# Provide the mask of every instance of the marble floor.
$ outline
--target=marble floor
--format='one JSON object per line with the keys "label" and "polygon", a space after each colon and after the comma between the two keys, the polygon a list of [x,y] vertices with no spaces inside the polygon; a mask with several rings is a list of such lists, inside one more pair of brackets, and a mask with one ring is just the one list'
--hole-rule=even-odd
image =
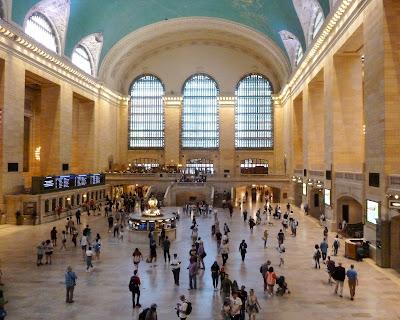
{"label": "marble floor", "polygon": [[[346,268],[353,262],[359,274],[360,280],[355,301],[350,301],[346,283],[343,298],[333,295],[333,286],[327,283],[327,274],[324,269],[314,270],[312,263],[313,245],[321,241],[323,231],[314,219],[305,216],[296,208],[295,213],[300,223],[297,238],[287,237],[285,267],[278,268],[278,254],[275,248],[279,224],[269,227],[271,243],[267,249],[263,248],[262,234],[266,226],[256,226],[252,235],[242,219],[239,210],[235,210],[232,220],[227,212],[219,209],[221,227],[226,220],[231,230],[231,253],[226,267],[231,279],[236,279],[240,285],[244,284],[247,289],[254,288],[263,308],[257,319],[316,319],[378,319],[389,320],[400,319],[400,279],[375,266],[371,261],[356,262],[343,258],[343,244],[335,261],[342,261]],[[7,319],[25,319],[36,320],[57,319],[80,320],[137,319],[138,310],[132,310],[128,284],[132,270],[131,253],[137,245],[145,253],[149,252],[147,244],[139,244],[132,235],[126,232],[124,242],[118,242],[107,231],[107,223],[104,217],[83,216],[83,225],[89,223],[94,234],[99,232],[103,239],[103,247],[100,261],[94,261],[95,270],[86,274],[80,249],[75,249],[69,240],[67,251],[60,251],[60,245],[55,251],[52,265],[36,266],[36,244],[49,237],[50,228],[54,225],[61,231],[66,221],[37,226],[0,226],[0,253],[5,295],[9,302],[6,306],[8,313]],[[174,308],[180,294],[186,294],[193,304],[191,319],[220,319],[221,299],[218,293],[213,291],[209,268],[214,259],[221,260],[217,253],[215,240],[211,238],[210,233],[213,217],[198,217],[200,236],[205,240],[206,258],[206,269],[198,277],[198,291],[188,291],[188,273],[184,267],[181,271],[181,287],[174,287],[172,273],[162,258],[162,250],[158,249],[159,259],[154,267],[144,262],[140,263],[139,272],[142,282],[141,302],[144,307],[154,302],[158,304],[158,320],[177,319]],[[264,293],[259,267],[267,259],[271,260],[277,272],[286,276],[292,294],[279,297],[268,298]],[[178,252],[185,268],[190,246],[190,219],[184,216],[178,224],[177,239],[173,242],[171,252]],[[75,304],[65,304],[64,273],[67,265],[72,265],[78,276],[78,282],[75,291]],[[241,262],[238,246],[243,238],[249,244],[246,262]],[[335,234],[329,234],[330,241]],[[254,212],[256,205],[251,208]]]}

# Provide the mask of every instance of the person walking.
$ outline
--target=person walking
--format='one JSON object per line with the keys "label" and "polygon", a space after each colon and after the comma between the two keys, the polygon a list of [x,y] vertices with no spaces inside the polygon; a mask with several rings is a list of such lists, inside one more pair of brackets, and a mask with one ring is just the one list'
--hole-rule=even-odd
{"label": "person walking", "polygon": [[231,319],[234,320],[240,320],[241,316],[242,301],[239,296],[237,291],[233,291],[235,292],[232,292],[231,306]]}
{"label": "person walking", "polygon": [[154,239],[151,239],[150,242],[150,263],[152,263],[154,258],[154,262],[158,261],[157,260],[156,242]]}
{"label": "person walking", "polygon": [[280,245],[278,249],[279,255],[280,260],[279,267],[283,267],[284,265],[284,255],[286,251],[285,247],[282,243],[282,245]]}
{"label": "person walking", "polygon": [[[141,307],[140,302],[139,304],[140,294],[140,288],[141,282],[139,276],[137,275],[138,271],[139,270],[135,270],[134,273],[134,274],[131,278],[129,284],[129,290],[132,294],[132,302],[133,308],[140,307]],[[136,299],[136,304],[135,301],[135,297]]]}
{"label": "person walking", "polygon": [[[168,259],[168,263],[170,263],[170,247],[171,243],[168,237],[164,235],[164,240],[162,241],[164,257],[165,263],[167,263],[167,257]],[[165,230],[164,231],[165,233]]]}
{"label": "person walking", "polygon": [[269,267],[269,268],[266,274],[266,279],[268,291],[269,295],[272,296],[274,292],[274,285],[275,287],[277,277],[275,272],[274,271],[273,267]]}
{"label": "person walking", "polygon": [[53,227],[50,233],[50,236],[53,246],[57,246],[57,236],[58,230],[57,232],[56,227]]}
{"label": "person walking", "polygon": [[197,288],[197,271],[198,266],[197,261],[193,260],[192,260],[189,265],[188,270],[189,268],[189,290],[196,290]]}
{"label": "person walking", "polygon": [[83,259],[85,259],[85,256],[88,243],[88,240],[86,235],[82,235],[80,242],[81,247],[82,251]]}
{"label": "person walking", "polygon": [[328,255],[326,264],[327,268],[327,271],[329,276],[328,280],[328,284],[331,284],[332,282],[332,276],[335,270],[335,261],[331,260],[331,257],[329,256]]}
{"label": "person walking", "polygon": [[78,225],[82,224],[81,223],[80,219],[81,215],[81,213],[80,209],[78,209],[75,214],[76,220]]}
{"label": "person walking", "polygon": [[249,220],[249,227],[252,234],[253,230],[253,229],[256,224],[253,217],[250,217]]}
{"label": "person walking", "polygon": [[269,230],[265,229],[263,235],[264,244],[264,248],[268,247],[267,246],[268,235],[268,231]]}
{"label": "person walking", "polygon": [[206,257],[206,253],[204,247],[204,243],[199,236],[198,241],[197,255],[199,259],[199,263],[200,269],[205,269],[204,258]]}
{"label": "person walking", "polygon": [[221,244],[222,238],[222,233],[218,230],[217,232],[216,230],[216,234],[217,248],[217,252],[220,253]]}
{"label": "person walking", "polygon": [[277,236],[278,242],[278,247],[284,243],[285,235],[283,231],[282,230],[281,228],[280,231],[279,231]]}
{"label": "person walking", "polygon": [[326,259],[328,250],[329,247],[327,242],[325,237],[322,242],[320,244],[320,248],[322,256],[322,259],[324,264],[326,263]]}
{"label": "person walking", "polygon": [[320,265],[321,251],[320,252],[319,247],[317,243],[315,246],[315,248],[314,252],[313,257],[315,264],[315,268],[318,269],[316,268],[320,269]]}
{"label": "person walking", "polygon": [[37,247],[37,266],[43,265],[42,261],[44,253],[45,253],[45,243],[44,241],[40,243],[39,244]]}
{"label": "person walking", "polygon": [[107,219],[108,221],[108,232],[111,233],[114,221],[114,219],[111,213],[110,217],[109,215]]}
{"label": "person walking", "polygon": [[89,272],[94,268],[92,263],[92,259],[93,255],[92,246],[91,248],[90,244],[85,253],[86,257],[86,263],[87,269],[86,267],[86,272]]}
{"label": "person walking", "polygon": [[247,220],[248,213],[246,209],[243,211],[243,219],[245,223]]}
{"label": "person walking", "polygon": [[266,274],[267,273],[269,268],[271,264],[271,262],[272,261],[268,260],[260,266],[260,272],[262,276],[264,285],[264,293],[267,289]]}
{"label": "person walking", "polygon": [[223,264],[224,267],[228,259],[229,255],[228,256],[229,252],[229,246],[227,242],[223,242],[222,246],[221,244],[221,250],[220,248]]}
{"label": "person walking", "polygon": [[181,294],[180,298],[180,302],[177,303],[177,307],[176,308],[179,319],[183,320],[188,318],[189,313],[190,315],[191,310],[189,310],[189,304],[191,306],[190,302],[188,302],[185,296]]}
{"label": "person walking", "polygon": [[62,244],[60,250],[64,249],[65,250],[67,249],[66,246],[67,239],[66,232],[64,229],[62,232]]}
{"label": "person walking", "polygon": [[45,245],[44,247],[46,260],[45,264],[52,264],[52,256],[54,248],[52,242],[50,240],[46,240]]}
{"label": "person walking", "polygon": [[74,289],[76,285],[77,276],[76,276],[75,272],[72,271],[72,267],[68,265],[65,275],[66,295],[66,303],[72,303],[74,302],[73,297]]}
{"label": "person walking", "polygon": [[358,275],[355,269],[353,263],[350,267],[350,269],[348,269],[346,275],[347,275],[349,288],[350,294],[350,299],[353,300],[354,300],[355,293],[356,287],[358,284]]}
{"label": "person walking", "polygon": [[218,282],[219,278],[220,268],[217,261],[214,261],[214,262],[211,267],[211,273],[213,285],[214,291],[218,290]]}
{"label": "person walking", "polygon": [[333,246],[334,256],[337,256],[338,252],[338,250],[340,246],[339,236],[337,234],[333,242]]}
{"label": "person walking", "polygon": [[261,307],[259,303],[256,295],[254,291],[254,289],[250,289],[248,298],[247,303],[247,312],[249,316],[249,320],[255,320],[256,318],[256,314],[260,312],[258,311],[261,310]]}
{"label": "person walking", "polygon": [[97,234],[95,242],[94,249],[96,260],[99,260],[100,259],[101,247],[101,238],[99,234]]}
{"label": "person walking", "polygon": [[337,267],[336,267],[332,277],[336,282],[335,290],[335,294],[338,294],[338,289],[339,291],[339,296],[342,297],[343,295],[343,286],[346,275],[346,272],[344,267],[343,267],[341,262],[339,262]]}
{"label": "person walking", "polygon": [[179,286],[179,282],[180,270],[181,262],[178,258],[177,254],[175,253],[174,252],[172,261],[170,263],[174,279],[174,281],[175,285]]}
{"label": "person walking", "polygon": [[138,250],[140,249],[136,248],[135,249],[132,255],[133,262],[134,266],[134,270],[138,270],[138,267],[141,260],[143,260],[143,258],[142,253]]}
{"label": "person walking", "polygon": [[229,275],[225,273],[224,277],[221,282],[221,289],[220,289],[222,296],[222,300],[225,301],[225,299],[230,298],[231,290],[232,286],[232,282],[229,278]]}
{"label": "person walking", "polygon": [[156,304],[152,304],[149,309],[146,309],[142,312],[146,311],[146,317],[145,315],[144,320],[157,320],[157,313],[156,308],[157,310],[157,306]]}
{"label": "person walking", "polygon": [[78,232],[74,226],[72,233],[72,237],[71,241],[73,242],[75,249],[77,246],[77,242]]}
{"label": "person walking", "polygon": [[240,320],[245,320],[246,307],[248,298],[248,294],[244,285],[242,285],[240,290],[238,293],[240,300],[241,298],[242,303],[240,313]]}
{"label": "person walking", "polygon": [[247,251],[247,244],[244,239],[243,241],[242,239],[242,241],[239,246],[239,251],[241,255],[242,261],[243,262],[244,262]]}

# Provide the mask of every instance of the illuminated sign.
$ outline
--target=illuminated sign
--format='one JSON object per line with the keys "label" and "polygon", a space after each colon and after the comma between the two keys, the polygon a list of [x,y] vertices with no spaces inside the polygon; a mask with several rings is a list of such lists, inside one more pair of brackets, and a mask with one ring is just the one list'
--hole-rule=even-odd
{"label": "illuminated sign", "polygon": [[329,189],[324,189],[324,202],[326,206],[330,206],[331,204],[331,190]]}
{"label": "illuminated sign", "polygon": [[38,177],[32,177],[32,194],[44,193],[56,191],[60,191],[79,188],[101,185],[105,184],[105,174],[89,174],[75,175],[71,174],[69,175],[56,176]]}
{"label": "illuminated sign", "polygon": [[302,185],[302,193],[305,197],[307,194],[307,185],[308,184],[304,183]]}
{"label": "illuminated sign", "polygon": [[400,209],[400,200],[390,200],[389,203],[389,208],[394,209]]}
{"label": "illuminated sign", "polygon": [[375,221],[379,219],[379,203],[375,201],[367,200],[367,206],[366,210],[367,217],[367,221],[373,224],[374,224],[378,223]]}

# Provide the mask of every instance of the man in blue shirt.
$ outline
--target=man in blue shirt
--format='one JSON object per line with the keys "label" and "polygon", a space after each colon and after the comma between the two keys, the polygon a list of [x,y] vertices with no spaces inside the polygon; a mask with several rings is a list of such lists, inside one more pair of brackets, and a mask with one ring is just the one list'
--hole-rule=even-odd
{"label": "man in blue shirt", "polygon": [[350,293],[350,299],[353,300],[354,300],[355,290],[357,284],[358,286],[358,277],[357,273],[354,268],[354,265],[351,265],[349,271],[348,269],[346,275],[347,275]]}
{"label": "man in blue shirt", "polygon": [[325,263],[327,255],[328,249],[329,247],[327,242],[325,238],[324,238],[322,242],[320,244],[320,248],[322,256],[323,262]]}
{"label": "man in blue shirt", "polygon": [[76,284],[77,277],[75,273],[75,272],[72,271],[72,267],[70,266],[69,265],[65,274],[66,295],[66,303],[73,303],[73,296],[74,288]]}

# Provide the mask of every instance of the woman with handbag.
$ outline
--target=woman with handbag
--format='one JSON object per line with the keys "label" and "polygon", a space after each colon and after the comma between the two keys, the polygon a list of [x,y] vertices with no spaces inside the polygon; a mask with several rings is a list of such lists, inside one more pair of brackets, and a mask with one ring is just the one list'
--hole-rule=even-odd
{"label": "woman with handbag", "polygon": [[259,311],[261,308],[256,295],[254,291],[254,289],[250,289],[249,293],[249,297],[248,297],[246,310],[249,315],[249,319],[251,320],[255,320],[256,318],[256,314],[260,312]]}

